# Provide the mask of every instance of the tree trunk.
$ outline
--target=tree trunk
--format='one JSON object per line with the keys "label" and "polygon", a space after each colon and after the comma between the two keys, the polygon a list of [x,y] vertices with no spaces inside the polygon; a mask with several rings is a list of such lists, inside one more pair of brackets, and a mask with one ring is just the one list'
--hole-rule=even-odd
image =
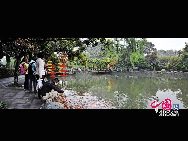
{"label": "tree trunk", "polygon": [[16,58],[16,61],[14,73],[14,85],[18,85],[18,78],[19,70],[18,70],[21,59],[20,55],[19,57]]}
{"label": "tree trunk", "polygon": [[29,52],[28,57],[29,57],[28,60],[32,60],[31,59],[33,56],[33,52]]}
{"label": "tree trunk", "polygon": [[6,60],[7,64],[6,62],[6,68],[10,69],[10,56],[8,55],[6,55]]}
{"label": "tree trunk", "polygon": [[156,71],[156,65],[154,65],[154,69],[152,70]]}

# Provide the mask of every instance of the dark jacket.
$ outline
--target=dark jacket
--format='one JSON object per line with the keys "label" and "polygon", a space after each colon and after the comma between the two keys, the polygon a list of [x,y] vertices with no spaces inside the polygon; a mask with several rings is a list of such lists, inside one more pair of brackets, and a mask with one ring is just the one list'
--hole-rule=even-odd
{"label": "dark jacket", "polygon": [[45,94],[51,92],[52,89],[55,89],[53,90],[59,92],[57,93],[61,93],[65,92],[62,90],[57,86],[53,83],[49,82],[44,82],[42,88],[38,90],[38,93],[39,97],[47,95]]}

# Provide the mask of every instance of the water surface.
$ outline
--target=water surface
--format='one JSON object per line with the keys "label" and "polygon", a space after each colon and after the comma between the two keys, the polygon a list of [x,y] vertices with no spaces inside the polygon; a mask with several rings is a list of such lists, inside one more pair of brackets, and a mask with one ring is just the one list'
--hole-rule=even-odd
{"label": "water surface", "polygon": [[154,101],[154,97],[158,97],[160,102],[168,98],[172,100],[172,104],[179,104],[180,109],[186,109],[188,106],[188,94],[187,90],[188,84],[188,80],[184,79],[176,79],[178,78],[171,79],[163,77],[164,76],[154,78],[148,77],[142,77],[126,75],[125,73],[119,73],[111,75],[92,75],[89,73],[81,73],[74,75],[70,75],[64,79],[68,83],[66,88],[74,90],[80,95],[87,93],[91,93],[91,94],[112,102],[115,107],[122,109],[151,109],[150,103]]}

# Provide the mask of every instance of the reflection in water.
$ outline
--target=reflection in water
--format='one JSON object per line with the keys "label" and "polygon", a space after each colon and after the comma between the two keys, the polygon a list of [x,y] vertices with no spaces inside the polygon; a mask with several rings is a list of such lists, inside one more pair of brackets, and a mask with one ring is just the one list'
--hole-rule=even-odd
{"label": "reflection in water", "polygon": [[127,101],[128,99],[127,94],[121,93],[120,94],[117,90],[116,92],[115,90],[114,95],[115,93],[114,97],[116,100],[116,104],[115,104],[117,108],[119,108],[123,107],[123,106]]}
{"label": "reflection in water", "polygon": [[92,75],[88,73],[81,73],[74,76],[68,76],[66,79],[67,83],[67,87],[76,91],[80,95],[84,93],[89,92],[92,94],[110,101],[118,108],[127,109],[151,109],[150,105],[153,100],[153,97],[157,96],[159,99],[159,101],[163,101],[165,98],[169,98],[172,100],[172,104],[179,104],[181,110],[188,107],[188,94],[187,92],[188,80],[172,79],[168,79],[164,77],[153,78],[128,76],[124,73],[120,73],[117,75]]}
{"label": "reflection in water", "polygon": [[[185,109],[185,107],[184,107],[182,99],[177,97],[177,94],[181,95],[182,93],[180,89],[176,91],[173,91],[169,89],[166,90],[166,89],[162,90],[158,90],[156,94],[156,98],[157,96],[159,100],[159,103],[166,99],[167,98],[169,98],[172,102],[172,104],[179,104],[179,108],[181,109]],[[150,107],[151,102],[155,99],[152,99],[148,101],[148,105],[147,108],[150,109],[151,109],[151,105]],[[162,109],[162,105],[161,106],[160,104],[159,109]]]}

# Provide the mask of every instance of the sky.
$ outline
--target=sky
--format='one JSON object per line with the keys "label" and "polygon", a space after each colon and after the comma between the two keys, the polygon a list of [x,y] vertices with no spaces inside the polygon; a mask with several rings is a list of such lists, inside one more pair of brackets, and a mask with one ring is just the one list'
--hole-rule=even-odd
{"label": "sky", "polygon": [[[158,49],[156,50],[178,50],[176,51],[181,50],[185,47],[185,42],[188,42],[188,38],[147,38],[146,37],[147,41],[151,42],[156,46],[154,47]],[[122,42],[120,41],[121,44],[124,44],[123,40]],[[139,39],[141,38],[136,38]]]}
{"label": "sky", "polygon": [[188,42],[188,38],[148,38],[146,39],[151,42],[156,46],[154,47],[158,49],[156,50],[162,50],[160,49],[167,50],[172,50],[170,49],[175,50],[182,50],[185,46],[185,42]]}

